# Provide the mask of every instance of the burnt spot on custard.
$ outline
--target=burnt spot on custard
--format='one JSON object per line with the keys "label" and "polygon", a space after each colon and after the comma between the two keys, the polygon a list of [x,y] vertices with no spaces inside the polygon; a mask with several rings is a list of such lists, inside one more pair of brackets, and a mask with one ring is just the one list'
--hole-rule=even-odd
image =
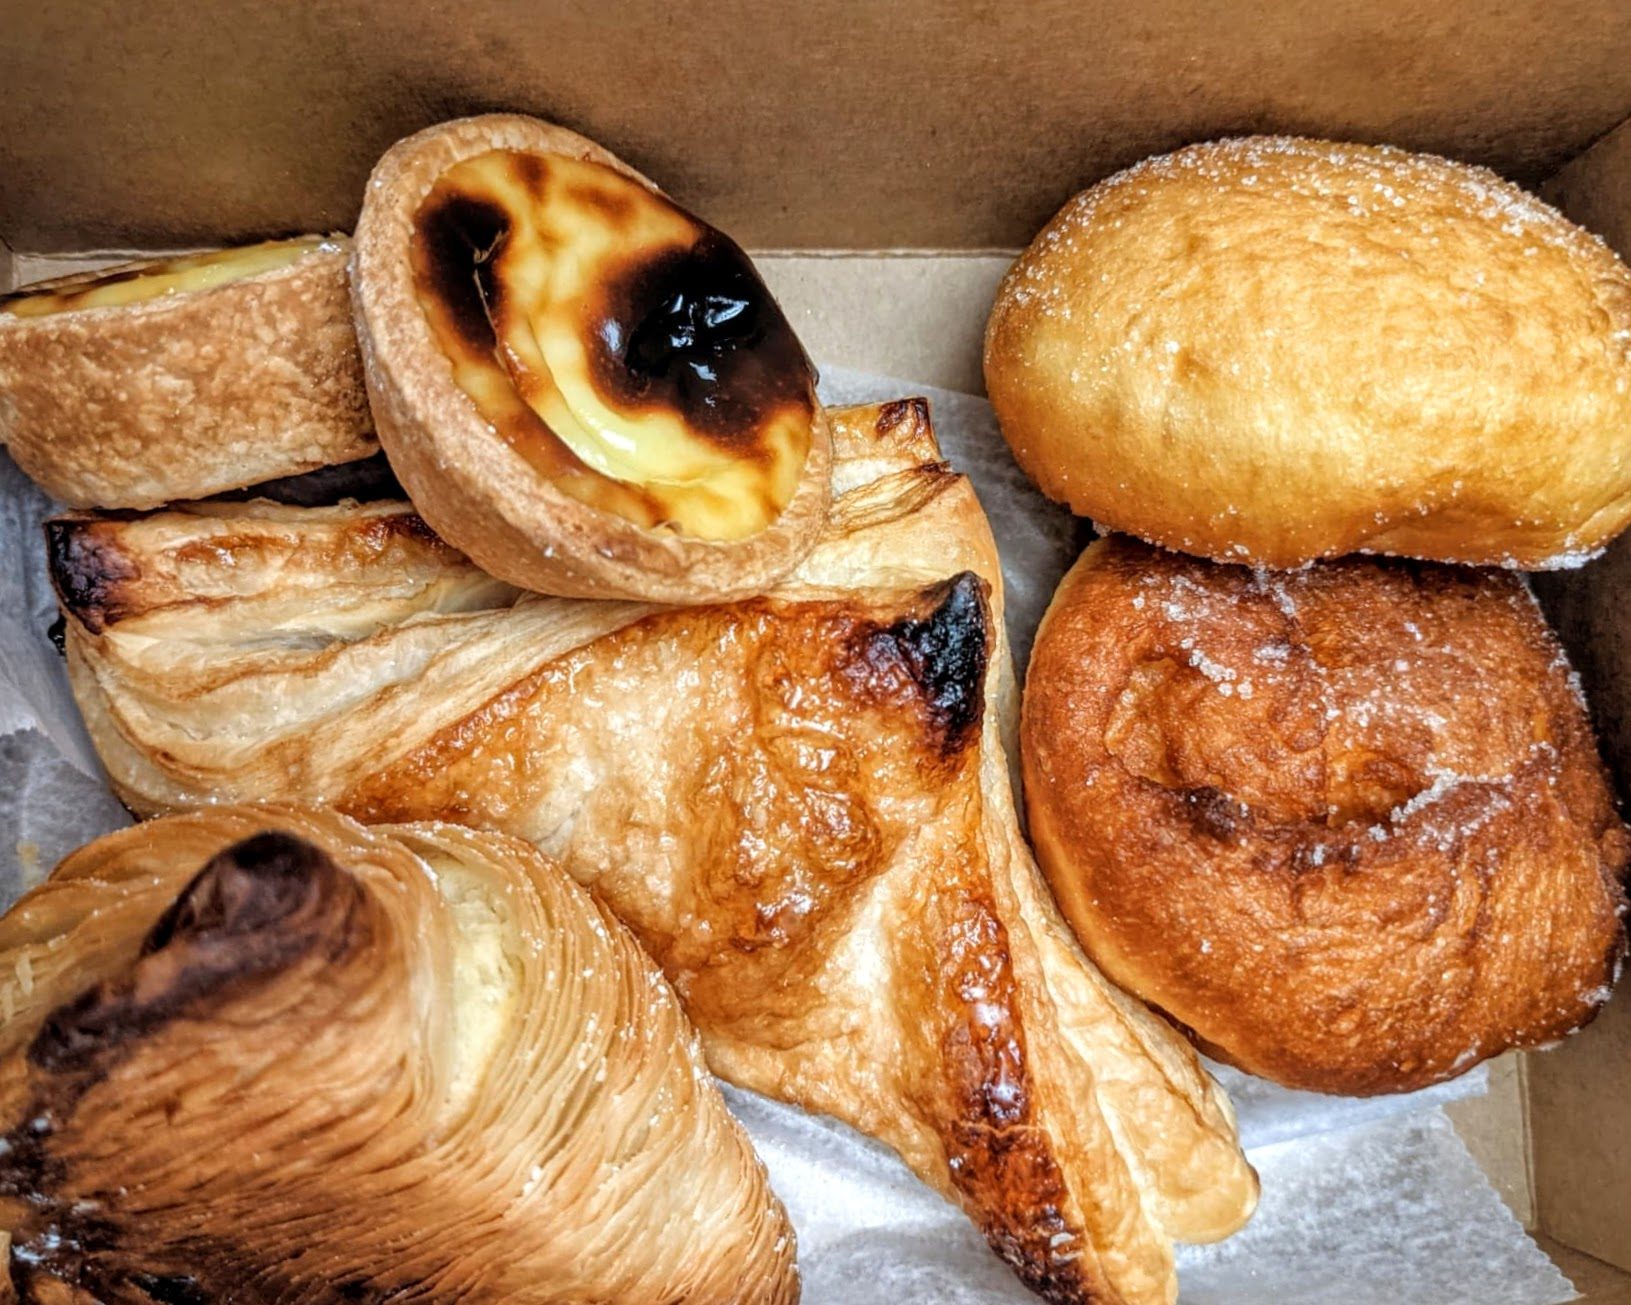
{"label": "burnt spot on custard", "polygon": [[[511,217],[499,203],[455,189],[437,187],[417,212],[409,252],[420,294],[437,305],[432,334],[451,335],[440,343],[502,371],[499,343],[492,316],[503,294],[493,266],[511,230]],[[519,395],[511,390],[499,411],[477,405],[483,416],[512,447],[545,476],[561,481],[594,474]]]}
{"label": "burnt spot on custard", "polygon": [[415,222],[415,269],[427,292],[435,297],[446,311],[461,343],[475,353],[492,354],[498,346],[487,306],[493,295],[492,261],[501,249],[510,229],[510,217],[500,204],[455,190],[434,192],[420,209]]}
{"label": "burnt spot on custard", "polygon": [[927,592],[928,609],[925,615],[900,619],[888,625],[868,627],[855,636],[850,651],[850,666],[876,684],[887,684],[904,674],[917,691],[943,754],[959,753],[975,736],[983,718],[985,681],[991,635],[985,584],[975,573],[963,571]]}
{"label": "burnt spot on custard", "polygon": [[137,563],[119,546],[115,533],[98,520],[79,518],[59,518],[45,522],[48,569],[54,587],[65,612],[93,633],[100,633],[130,613],[124,595],[128,586],[141,577]]}
{"label": "burnt spot on custard", "polygon": [[794,332],[744,252],[729,238],[710,227],[690,247],[669,249],[631,264],[604,290],[595,319],[585,324],[594,343],[591,358],[598,385],[614,403],[632,409],[656,407],[678,412],[689,426],[741,454],[752,455],[764,413],[787,407],[812,408],[813,368]]}
{"label": "burnt spot on custard", "polygon": [[793,498],[816,426],[815,371],[787,320],[741,247],[640,181],[604,164],[565,156],[496,149],[451,166],[435,183],[415,213],[408,247],[414,290],[437,345],[451,360],[454,379],[492,430],[562,494],[650,529],[719,540],[743,538],[769,526]]}

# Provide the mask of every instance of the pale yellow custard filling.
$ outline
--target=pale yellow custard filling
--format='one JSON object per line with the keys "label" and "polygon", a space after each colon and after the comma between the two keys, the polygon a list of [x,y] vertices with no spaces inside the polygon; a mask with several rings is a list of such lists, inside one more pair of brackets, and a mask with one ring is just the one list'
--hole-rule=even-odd
{"label": "pale yellow custard filling", "polygon": [[813,371],[785,320],[740,248],[659,194],[613,168],[563,156],[492,150],[444,172],[416,214],[412,254],[416,294],[458,383],[493,428],[563,493],[642,525],[713,540],[740,539],[769,526],[795,493],[810,445],[815,408]]}
{"label": "pale yellow custard filling", "polygon": [[282,268],[326,244],[334,244],[328,237],[307,236],[235,248],[186,255],[108,270],[37,292],[26,288],[0,301],[0,311],[24,318],[75,310],[125,306],[158,298],[198,292]]}

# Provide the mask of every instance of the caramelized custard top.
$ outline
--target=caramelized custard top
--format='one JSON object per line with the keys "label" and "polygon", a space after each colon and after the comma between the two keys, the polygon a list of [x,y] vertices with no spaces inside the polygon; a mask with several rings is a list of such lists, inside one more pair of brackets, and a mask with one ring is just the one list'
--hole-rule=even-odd
{"label": "caramelized custard top", "polygon": [[156,298],[205,290],[281,268],[328,243],[325,237],[307,236],[122,266],[105,272],[88,274],[41,291],[25,287],[11,295],[0,297],[0,312],[25,318],[81,309],[123,306]]}
{"label": "caramelized custard top", "polygon": [[809,448],[815,409],[814,371],[790,326],[742,250],[730,239],[632,178],[604,165],[561,156],[497,149],[461,162],[440,176],[415,215],[410,254],[417,297],[460,386],[499,435],[557,488],[573,498],[641,525],[714,541],[744,538],[770,525],[794,495]]}

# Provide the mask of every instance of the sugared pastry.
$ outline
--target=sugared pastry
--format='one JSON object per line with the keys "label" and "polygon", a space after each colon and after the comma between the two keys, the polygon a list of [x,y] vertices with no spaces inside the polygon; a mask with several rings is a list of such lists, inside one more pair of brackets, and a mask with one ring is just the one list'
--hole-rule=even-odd
{"label": "sugared pastry", "polygon": [[1046,493],[1109,527],[1213,559],[1283,568],[1356,551],[1537,569],[1578,565],[1631,522],[1631,273],[1602,241],[1491,172],[1397,149],[1256,136],[1196,146],[1144,162],[1077,195],[1044,229],[1002,282],[986,335],[985,376],[991,400],[1016,457]]}
{"label": "sugared pastry", "polygon": [[353,293],[380,440],[418,511],[442,535],[495,575],[527,588],[560,595],[695,602],[754,593],[790,570],[818,535],[829,500],[830,442],[810,361],[745,254],[729,238],[680,208],[611,154],[569,131],[521,116],[493,115],[450,122],[410,137],[386,152],[369,182],[358,230]]}
{"label": "sugared pastry", "polygon": [[1030,833],[1039,859],[1080,941],[1111,978],[1187,1027],[1210,1054],[1290,1086],[1349,1095],[1409,1090],[1448,1078],[1505,1049],[1547,1043],[1589,1021],[1608,996],[1625,952],[1626,877],[1631,851],[1566,660],[1521,582],[1502,573],[1357,558],[1279,575],[1211,564],[1115,536],[1093,544],[1061,584],[1038,635],[1025,687],[1021,748]]}
{"label": "sugared pastry", "polygon": [[343,236],[311,236],[119,267],[35,284],[0,299],[0,438],[22,469],[56,499],[75,507],[148,508],[173,500],[197,498],[368,456],[376,451],[349,304],[346,267],[351,243]]}
{"label": "sugared pastry", "polygon": [[780,1305],[798,1299],[792,1229],[744,1135],[727,1111],[671,990],[625,930],[554,864],[520,841],[441,824],[364,828],[341,816],[289,809],[223,808],[132,827],[83,847],[0,920],[0,1225],[20,1301],[277,1302],[400,1301]]}
{"label": "sugared pastry", "polygon": [[738,1084],[839,1118],[894,1147],[922,1179],[961,1205],[1025,1282],[1054,1302],[1165,1302],[1175,1294],[1171,1240],[1215,1240],[1241,1225],[1257,1198],[1227,1103],[1179,1035],[1104,980],[1069,935],[1019,834],[1001,735],[1013,718],[995,547],[969,483],[940,462],[923,403],[910,401],[833,414],[837,498],[822,538],[784,583],[756,598],[682,608],[550,598],[505,590],[417,524],[407,505],[303,511],[271,505],[59,524],[58,581],[67,606],[70,674],[93,737],[121,796],[144,813],[254,794],[331,802],[368,821],[439,816],[514,833],[547,850],[630,925],[676,985],[716,1072]]}

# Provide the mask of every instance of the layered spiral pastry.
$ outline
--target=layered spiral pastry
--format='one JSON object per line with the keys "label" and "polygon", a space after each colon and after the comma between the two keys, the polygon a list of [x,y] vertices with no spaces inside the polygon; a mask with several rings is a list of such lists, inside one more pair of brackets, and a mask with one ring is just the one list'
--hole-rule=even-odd
{"label": "layered spiral pastry", "polygon": [[1040,629],[1027,679],[1022,728],[1023,769],[1031,838],[1061,906],[1086,949],[1113,979],[1183,1024],[1209,1053],[1292,1087],[1348,1094],[1406,1091],[1444,1079],[1506,1049],[1548,1043],[1587,1022],[1607,999],[1625,953],[1626,876],[1631,853],[1568,663],[1523,584],[1507,574],[1354,559],[1278,575],[1206,563],[1115,536],[1093,543],[1062,583]]}
{"label": "layered spiral pastry", "polygon": [[786,573],[813,542],[828,504],[829,437],[814,391],[815,373],[791,328],[740,247],[687,212],[607,151],[564,129],[510,114],[444,123],[400,142],[382,158],[370,181],[357,231],[354,295],[370,390],[383,444],[416,507],[440,534],[493,574],[533,590],[571,596],[697,601],[751,593]]}
{"label": "layered spiral pastry", "polygon": [[1239,1228],[1256,1204],[1257,1183],[1238,1146],[1230,1107],[1181,1036],[1108,982],[1083,954],[1054,905],[1018,829],[1003,738],[1015,711],[995,546],[969,483],[940,461],[924,403],[907,401],[833,413],[835,505],[819,540],[786,580],[756,598],[683,607],[539,597],[494,580],[430,531],[404,503],[302,510],[259,503],[203,506],[134,520],[65,519],[52,525],[54,572],[67,619],[70,679],[119,795],[144,814],[251,796],[331,803],[366,821],[442,818],[509,832],[545,849],[631,927],[677,988],[715,1071],[734,1083],[840,1119],[892,1146],[923,1180],[959,1204],[1023,1281],[1052,1302],[1170,1302],[1176,1293],[1172,1241],[1212,1241]]}
{"label": "layered spiral pastry", "polygon": [[10,1279],[21,1301],[296,1302],[419,1300],[561,1303],[792,1302],[798,1297],[792,1230],[743,1134],[726,1110],[671,990],[624,929],[543,855],[508,837],[430,823],[366,829],[337,814],[229,806],[121,830],[79,850],[0,920],[0,1228],[9,1240]]}
{"label": "layered spiral pastry", "polygon": [[51,496],[74,507],[147,508],[172,500],[198,498],[369,456],[377,451],[350,311],[346,268],[351,244],[345,236],[311,236],[120,266],[31,285],[0,299],[0,443]]}

